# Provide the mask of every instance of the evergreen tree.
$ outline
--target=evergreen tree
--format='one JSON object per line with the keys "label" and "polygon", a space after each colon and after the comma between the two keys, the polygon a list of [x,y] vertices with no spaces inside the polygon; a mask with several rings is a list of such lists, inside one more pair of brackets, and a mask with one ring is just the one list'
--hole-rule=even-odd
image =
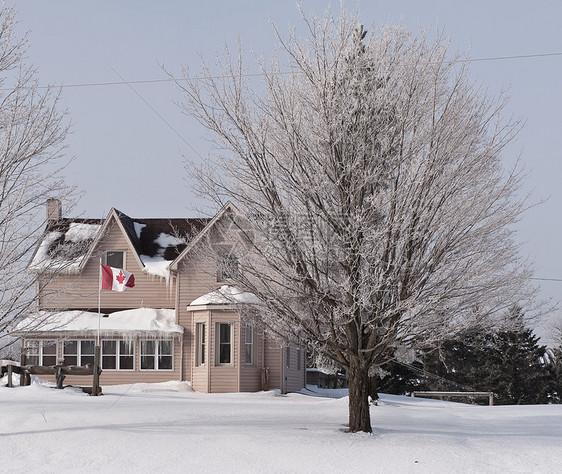
{"label": "evergreen tree", "polygon": [[525,328],[520,330],[504,331],[490,335],[491,343],[484,349],[480,375],[481,379],[480,383],[484,390],[494,391],[500,404],[523,404],[548,403],[548,370],[544,363],[546,347],[538,345],[538,337],[534,335],[532,330]]}
{"label": "evergreen tree", "polygon": [[494,332],[481,333],[470,331],[457,338],[444,341],[435,351],[423,353],[424,370],[443,378],[438,380],[428,379],[427,384],[434,390],[448,390],[452,389],[443,379],[450,380],[454,383],[460,385],[466,390],[491,391],[496,395],[495,401],[499,404],[526,404],[547,403],[553,401],[552,392],[552,370],[545,362],[546,347],[538,344],[539,339],[532,330],[521,325],[519,328]]}
{"label": "evergreen tree", "polygon": [[425,390],[426,388],[423,372],[423,366],[420,361],[415,361],[410,364],[406,364],[395,361],[390,361],[382,366],[380,371],[376,376],[376,380],[377,388],[380,392],[385,393],[401,395],[405,395],[417,390]]}

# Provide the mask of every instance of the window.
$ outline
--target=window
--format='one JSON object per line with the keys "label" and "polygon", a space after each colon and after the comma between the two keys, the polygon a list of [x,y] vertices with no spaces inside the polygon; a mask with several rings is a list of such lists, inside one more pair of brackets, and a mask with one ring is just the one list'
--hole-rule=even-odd
{"label": "window", "polygon": [[298,348],[297,351],[297,370],[301,371],[301,364],[302,352],[300,348]]}
{"label": "window", "polygon": [[121,251],[106,251],[105,257],[106,265],[116,268],[125,269],[125,252]]}
{"label": "window", "polygon": [[125,341],[111,340],[104,340],[101,347],[102,355],[102,370],[134,370],[134,344]]}
{"label": "window", "polygon": [[216,327],[217,353],[217,364],[230,364],[232,359],[231,329],[231,325],[228,323],[217,323]]}
{"label": "window", "polygon": [[68,341],[64,341],[63,346],[63,351],[64,365],[68,366],[71,365],[76,365],[80,366],[94,363],[95,340],[70,340]]}
{"label": "window", "polygon": [[141,340],[141,370],[173,370],[173,342],[165,340]]}
{"label": "window", "polygon": [[196,365],[200,366],[205,365],[205,359],[206,351],[205,353],[206,345],[206,327],[205,323],[197,323],[196,326]]}
{"label": "window", "polygon": [[236,256],[231,254],[226,254],[220,256],[218,260],[217,277],[217,282],[221,282],[237,278],[239,274],[238,264],[238,260]]}
{"label": "window", "polygon": [[254,364],[254,334],[253,327],[248,324],[245,328],[245,364]]}
{"label": "window", "polygon": [[56,365],[57,361],[57,344],[55,340],[25,340],[25,347],[26,351],[25,360],[26,365],[34,365],[47,366]]}
{"label": "window", "polygon": [[287,346],[286,349],[286,368],[289,369],[291,368],[291,350],[290,346]]}

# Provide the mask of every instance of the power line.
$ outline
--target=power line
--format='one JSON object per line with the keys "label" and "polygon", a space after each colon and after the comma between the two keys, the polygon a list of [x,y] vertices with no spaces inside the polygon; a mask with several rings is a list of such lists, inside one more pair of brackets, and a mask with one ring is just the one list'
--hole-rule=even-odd
{"label": "power line", "polygon": [[150,108],[152,112],[162,120],[172,131],[182,141],[197,155],[201,158],[203,158],[200,154],[177,130],[167,119],[163,116],[132,86],[130,81],[126,81],[124,77],[115,69],[111,65],[107,64],[119,78],[130,88],[132,92],[136,95]]}
{"label": "power line", "polygon": [[562,279],[554,278],[545,278],[533,277],[529,279],[531,280],[546,281],[562,282]]}
{"label": "power line", "polygon": [[[115,86],[119,85],[146,84],[166,83],[186,80],[197,81],[207,79],[224,79],[234,77],[231,75],[214,75],[207,77],[202,77],[196,76],[185,78],[173,78],[153,79],[122,81],[114,81],[94,82],[67,84],[62,84],[55,86],[51,85],[47,86],[36,86],[35,89],[62,88],[60,89],[74,88],[97,87]],[[529,59],[547,57],[562,56],[562,52],[553,52],[551,53],[539,53],[522,55],[500,56],[476,58],[458,59],[444,62],[448,64],[495,61]],[[247,73],[239,75],[241,77],[262,77],[266,73]],[[293,73],[289,71],[280,71],[269,74],[276,75],[287,75]],[[0,88],[0,91],[10,91],[15,90],[12,88]],[[25,87],[22,89],[28,89],[32,87]]]}
{"label": "power line", "polygon": [[562,56],[562,52],[554,52],[552,53],[541,53],[521,55],[504,56],[488,57],[468,59],[460,59],[448,62],[450,63],[471,62],[497,61],[501,60],[520,59],[524,59],[544,57]]}

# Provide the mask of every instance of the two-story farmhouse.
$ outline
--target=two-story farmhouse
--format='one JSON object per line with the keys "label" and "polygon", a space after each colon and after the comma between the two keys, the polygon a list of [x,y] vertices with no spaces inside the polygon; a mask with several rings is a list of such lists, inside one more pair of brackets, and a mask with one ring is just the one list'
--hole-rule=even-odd
{"label": "two-story farmhouse", "polygon": [[[62,218],[60,202],[50,199],[47,204],[48,224],[42,240],[28,268],[39,275],[37,310],[17,326],[15,334],[22,338],[24,363],[38,365],[82,365],[93,362],[97,334],[101,339],[101,385],[176,380],[190,381],[194,390],[205,392],[257,391],[265,388],[297,391],[305,385],[305,352],[270,339],[263,331],[241,320],[237,305],[257,303],[254,295],[241,292],[234,284],[236,265],[227,243],[217,243],[215,259],[198,251],[198,244],[213,234],[219,223],[237,213],[235,207],[228,203],[211,219],[150,219],[132,218],[113,208],[104,220]],[[100,291],[100,263],[134,273],[135,286],[123,292]],[[69,376],[67,383],[84,383]]]}

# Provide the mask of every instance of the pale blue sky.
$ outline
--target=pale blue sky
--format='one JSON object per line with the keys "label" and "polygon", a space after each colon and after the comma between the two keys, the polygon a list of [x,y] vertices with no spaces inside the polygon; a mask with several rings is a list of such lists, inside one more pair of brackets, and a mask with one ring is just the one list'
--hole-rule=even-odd
{"label": "pale blue sky", "polygon": [[[29,60],[38,66],[41,84],[83,84],[120,81],[118,74],[129,80],[163,79],[161,63],[174,73],[185,63],[196,73],[200,62],[197,54],[211,58],[225,43],[234,44],[238,35],[246,47],[266,56],[275,47],[270,20],[283,31],[299,21],[294,1],[239,0],[235,1],[152,1],[132,0],[91,2],[72,0],[17,0],[19,31],[29,30],[30,47]],[[75,87],[63,89],[63,103],[68,108],[73,124],[73,132],[68,141],[68,154],[77,157],[67,171],[69,182],[79,184],[86,194],[73,214],[101,218],[113,206],[134,217],[178,217],[192,215],[196,202],[187,184],[180,154],[196,156],[186,142],[203,157],[210,152],[209,143],[201,139],[204,131],[173,104],[182,98],[170,83],[133,85],[139,95],[163,116],[180,137],[136,94],[126,85]],[[526,242],[524,250],[535,262],[537,278],[562,278],[562,220],[560,216],[562,163],[561,154],[562,56],[475,62],[470,66],[474,79],[483,83],[492,95],[509,86],[511,99],[509,112],[526,120],[526,125],[506,159],[511,164],[518,151],[526,168],[531,172],[526,191],[534,190],[535,200],[550,197],[546,203],[530,211],[520,224],[520,239]],[[370,29],[385,23],[400,23],[411,30],[437,25],[452,38],[453,45],[461,51],[469,50],[472,58],[482,58],[562,52],[562,1],[552,0],[531,2],[507,0],[468,1],[364,0],[347,4],[358,7],[362,21]],[[562,283],[539,282],[545,297],[562,298]],[[328,2],[316,0],[302,0],[306,12],[322,14]],[[339,8],[339,2],[331,2],[336,12]]]}

